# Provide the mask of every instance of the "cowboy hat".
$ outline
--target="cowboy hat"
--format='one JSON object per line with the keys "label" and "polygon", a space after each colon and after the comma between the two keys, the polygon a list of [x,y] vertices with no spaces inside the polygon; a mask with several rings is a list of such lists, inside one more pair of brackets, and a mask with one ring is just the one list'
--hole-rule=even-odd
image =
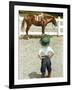
{"label": "cowboy hat", "polygon": [[49,45],[50,41],[50,36],[45,34],[41,36],[40,42],[42,46],[46,46]]}

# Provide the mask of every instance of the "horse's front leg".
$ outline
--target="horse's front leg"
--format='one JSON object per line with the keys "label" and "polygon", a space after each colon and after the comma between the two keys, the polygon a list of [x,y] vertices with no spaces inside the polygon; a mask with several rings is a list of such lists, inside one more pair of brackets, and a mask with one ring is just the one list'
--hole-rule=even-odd
{"label": "horse's front leg", "polygon": [[42,34],[45,34],[45,26],[42,26]]}

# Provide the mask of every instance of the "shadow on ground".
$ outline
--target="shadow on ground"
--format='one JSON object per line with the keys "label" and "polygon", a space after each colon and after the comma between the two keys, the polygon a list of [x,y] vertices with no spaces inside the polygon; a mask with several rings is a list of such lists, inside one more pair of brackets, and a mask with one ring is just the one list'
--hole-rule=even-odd
{"label": "shadow on ground", "polygon": [[41,74],[37,74],[37,72],[31,72],[29,75],[30,78],[41,78]]}

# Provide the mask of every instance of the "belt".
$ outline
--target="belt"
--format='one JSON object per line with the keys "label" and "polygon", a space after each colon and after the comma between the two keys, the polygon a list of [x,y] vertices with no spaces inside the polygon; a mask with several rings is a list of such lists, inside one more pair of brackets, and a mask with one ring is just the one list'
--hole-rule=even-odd
{"label": "belt", "polygon": [[45,56],[41,56],[41,57],[45,57],[44,58],[49,56],[46,55]]}

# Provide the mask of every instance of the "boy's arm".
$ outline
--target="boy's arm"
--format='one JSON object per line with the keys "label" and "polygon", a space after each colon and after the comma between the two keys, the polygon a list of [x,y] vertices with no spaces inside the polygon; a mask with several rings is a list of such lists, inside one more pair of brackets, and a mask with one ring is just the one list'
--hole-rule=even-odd
{"label": "boy's arm", "polygon": [[41,52],[42,52],[40,48],[38,55],[38,56],[42,61]]}
{"label": "boy's arm", "polygon": [[48,57],[51,58],[53,58],[51,57],[55,54],[54,53],[50,51],[48,54]]}
{"label": "boy's arm", "polygon": [[42,60],[42,58],[38,53],[38,57]]}
{"label": "boy's arm", "polygon": [[49,50],[48,54],[49,58],[53,58],[52,57],[54,54],[54,52],[52,48],[50,47],[47,49]]}

